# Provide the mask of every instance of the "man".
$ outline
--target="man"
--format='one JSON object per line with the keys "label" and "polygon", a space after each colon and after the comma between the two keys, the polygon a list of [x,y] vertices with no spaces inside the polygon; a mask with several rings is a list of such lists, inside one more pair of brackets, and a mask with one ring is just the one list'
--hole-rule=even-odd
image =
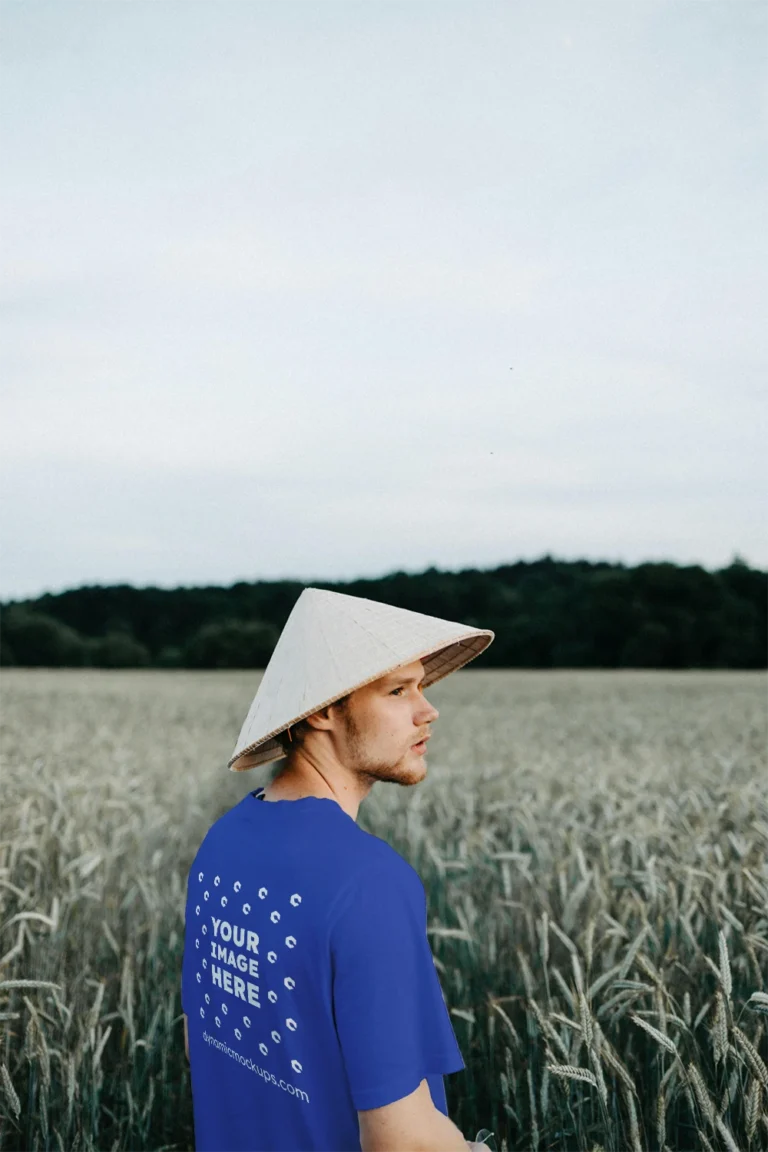
{"label": "man", "polygon": [[182,988],[186,1051],[191,1065],[196,1152],[466,1152],[468,1143],[448,1117],[443,1076],[464,1068],[428,942],[425,891],[417,872],[389,845],[356,825],[359,806],[377,780],[411,787],[426,778],[426,745],[439,712],[424,697],[424,688],[470,662],[492,642],[494,633],[356,597],[307,587],[296,602],[268,664],[228,765],[237,772],[283,757],[286,762],[268,786],[249,793],[210,828],[197,853],[188,877]]}

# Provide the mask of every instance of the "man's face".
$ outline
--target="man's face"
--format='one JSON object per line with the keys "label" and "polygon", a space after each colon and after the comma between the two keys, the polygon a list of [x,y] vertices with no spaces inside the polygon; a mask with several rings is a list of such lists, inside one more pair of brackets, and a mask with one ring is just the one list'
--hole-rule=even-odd
{"label": "man's face", "polygon": [[430,734],[430,727],[440,714],[424,697],[421,685],[424,674],[423,663],[419,660],[352,693],[344,710],[338,712],[337,754],[341,762],[355,774],[367,776],[372,781],[389,781],[408,786],[419,783],[426,775],[425,752],[414,748],[415,744]]}

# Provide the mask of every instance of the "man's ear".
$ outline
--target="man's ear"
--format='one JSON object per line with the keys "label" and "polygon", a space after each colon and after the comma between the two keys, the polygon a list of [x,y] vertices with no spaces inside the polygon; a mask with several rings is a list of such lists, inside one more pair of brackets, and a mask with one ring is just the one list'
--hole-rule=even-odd
{"label": "man's ear", "polygon": [[313,728],[319,730],[326,730],[332,727],[332,718],[330,712],[334,705],[329,705],[319,711],[305,718],[305,722]]}

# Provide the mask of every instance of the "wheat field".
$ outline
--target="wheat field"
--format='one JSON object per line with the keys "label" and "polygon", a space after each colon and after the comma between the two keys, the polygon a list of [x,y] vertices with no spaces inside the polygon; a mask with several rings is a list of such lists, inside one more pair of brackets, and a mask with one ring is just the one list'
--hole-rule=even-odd
{"label": "wheat field", "polygon": [[[426,691],[439,710],[424,783],[415,788],[377,786],[360,808],[359,824],[388,841],[418,869],[428,894],[428,934],[467,1070],[445,1078],[450,1116],[470,1140],[481,1126],[493,1130],[498,1152],[522,1149],[627,1152],[700,1149],[748,1152],[768,1148],[768,741],[765,673],[529,672],[465,669]],[[0,875],[0,1150],[193,1149],[192,1107],[179,1000],[185,888],[188,867],[208,826],[247,792],[270,778],[277,765],[239,775],[225,768],[259,679],[259,673],[3,669],[2,676]]]}

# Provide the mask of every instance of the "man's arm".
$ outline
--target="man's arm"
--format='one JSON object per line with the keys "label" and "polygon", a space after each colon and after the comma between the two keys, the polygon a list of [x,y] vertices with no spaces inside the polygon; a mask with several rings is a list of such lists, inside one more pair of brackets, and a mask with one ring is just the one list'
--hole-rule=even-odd
{"label": "man's arm", "polygon": [[189,1051],[188,1034],[188,1030],[187,1015],[183,1013],[184,1027],[184,1035],[185,1051],[188,1062],[189,1062]]}

